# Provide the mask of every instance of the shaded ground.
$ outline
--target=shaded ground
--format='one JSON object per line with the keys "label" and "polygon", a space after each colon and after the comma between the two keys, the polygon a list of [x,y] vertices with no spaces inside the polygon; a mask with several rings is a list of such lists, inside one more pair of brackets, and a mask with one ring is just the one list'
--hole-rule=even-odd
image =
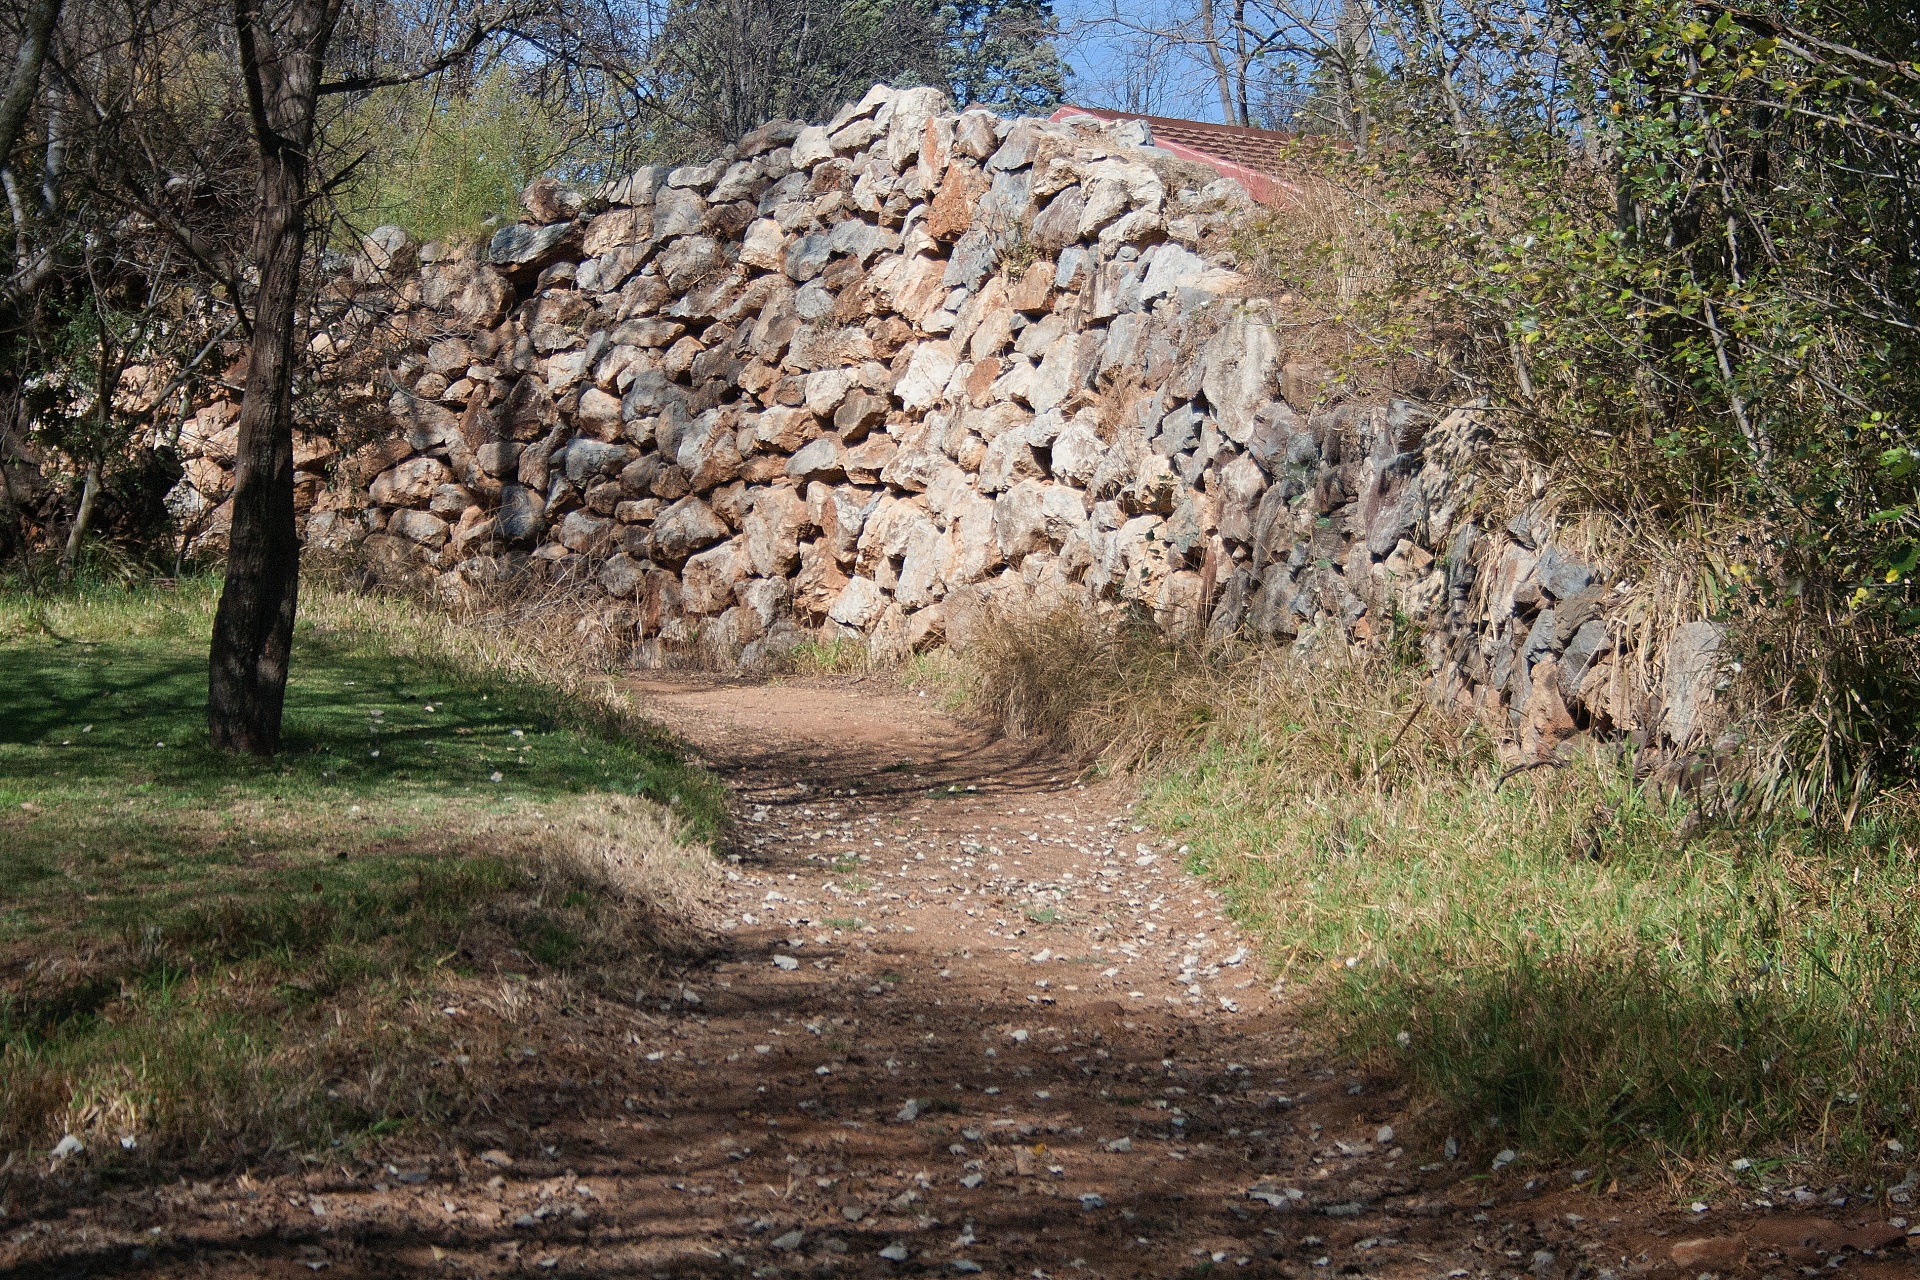
{"label": "shaded ground", "polygon": [[[374,1154],[198,1184],[112,1194],[58,1218],[0,1223],[0,1275],[335,1275],[852,1276],[1160,1277],[1181,1274],[1412,1277],[1789,1274],[1837,1264],[1843,1247],[1891,1243],[1870,1206],[1766,1208],[1726,1205],[1695,1212],[1657,1199],[1421,1157],[1395,1141],[1408,1122],[1398,1094],[1319,1055],[1205,886],[1182,872],[1178,853],[1132,821],[1122,785],[1084,785],[1050,761],[1024,758],[879,679],[755,684],[649,676],[631,691],[703,752],[735,788],[740,834],[724,893],[709,904],[716,957],[628,1003],[579,999],[557,1014],[530,1014],[508,984],[479,982],[471,1003],[446,1017],[491,1019],[512,1060],[482,1108],[441,1132],[402,1134]],[[1910,1274],[1904,1245],[1868,1259],[1845,1253],[1850,1275]],[[1676,1241],[1748,1232],[1751,1253],[1731,1242],[1674,1266]]]}

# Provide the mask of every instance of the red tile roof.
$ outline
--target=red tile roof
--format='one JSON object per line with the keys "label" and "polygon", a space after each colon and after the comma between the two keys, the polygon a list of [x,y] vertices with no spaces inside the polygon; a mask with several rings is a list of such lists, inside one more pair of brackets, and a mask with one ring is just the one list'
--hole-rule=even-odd
{"label": "red tile roof", "polygon": [[1203,163],[1242,184],[1253,198],[1263,203],[1276,203],[1296,190],[1282,175],[1287,146],[1297,137],[1291,133],[1168,118],[1104,109],[1066,105],[1049,117],[1056,121],[1078,116],[1106,121],[1141,120],[1149,127],[1155,145],[1183,158]]}

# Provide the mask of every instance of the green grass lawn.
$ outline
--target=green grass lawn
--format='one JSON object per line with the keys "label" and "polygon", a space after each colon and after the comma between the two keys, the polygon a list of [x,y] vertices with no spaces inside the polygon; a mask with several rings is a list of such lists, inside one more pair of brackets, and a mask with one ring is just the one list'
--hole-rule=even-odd
{"label": "green grass lawn", "polygon": [[1920,828],[1909,796],[1885,796],[1849,831],[1738,820],[1700,822],[1692,800],[1634,781],[1631,760],[1601,749],[1495,787],[1502,766],[1483,727],[1439,711],[1389,749],[1423,687],[1413,676],[1374,668],[1267,684],[1263,702],[1234,710],[1204,748],[1165,763],[1150,781],[1139,812],[1191,844],[1194,866],[1226,883],[1238,914],[1268,938],[1290,984],[1361,1054],[1412,1076],[1425,1100],[1431,1139],[1451,1133],[1484,1149],[1603,1163],[1623,1154],[1715,1159],[1810,1156],[1897,1181],[1911,1160],[1920,1092]]}
{"label": "green grass lawn", "polygon": [[[414,606],[309,590],[293,657],[283,754],[269,762],[221,755],[205,747],[206,648],[215,584],[191,582],[173,590],[93,591],[49,602],[0,597],[0,1146],[43,1150],[71,1131],[96,1151],[232,1154],[241,1148],[332,1141],[434,1110],[449,1086],[396,1067],[451,1047],[396,1012],[462,975],[551,973],[590,983],[656,949],[637,886],[570,856],[564,834],[583,822],[626,826],[668,883],[676,857],[696,869],[724,814],[718,784],[683,762],[672,744],[602,697],[530,678],[526,660],[503,661],[511,636],[474,644]],[[349,1078],[365,1053],[395,1057],[375,1084]],[[356,1019],[368,1023],[367,1040],[346,1034]]]}

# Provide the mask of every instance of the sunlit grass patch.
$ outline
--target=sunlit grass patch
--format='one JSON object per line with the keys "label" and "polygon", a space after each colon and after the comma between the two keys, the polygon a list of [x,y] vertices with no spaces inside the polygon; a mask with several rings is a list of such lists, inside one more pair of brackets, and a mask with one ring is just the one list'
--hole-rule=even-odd
{"label": "sunlit grass patch", "polygon": [[295,648],[284,753],[270,762],[223,755],[205,748],[205,642],[213,584],[189,583],[175,590],[91,591],[53,600],[0,597],[0,640],[10,678],[0,690],[0,1083],[0,1144],[43,1151],[71,1132],[99,1162],[179,1155],[214,1158],[350,1138],[441,1110],[470,1085],[425,1063],[480,1051],[482,1037],[456,1047],[432,993],[487,975],[534,973],[630,994],[635,976],[695,940],[681,922],[714,869],[702,841],[720,827],[722,791],[630,712],[489,657],[489,644],[411,606],[310,590]]}

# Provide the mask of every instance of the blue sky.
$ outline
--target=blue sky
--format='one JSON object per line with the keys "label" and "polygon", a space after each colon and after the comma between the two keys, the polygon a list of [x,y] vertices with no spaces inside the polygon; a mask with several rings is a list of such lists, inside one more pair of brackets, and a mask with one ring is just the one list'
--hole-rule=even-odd
{"label": "blue sky", "polygon": [[[1162,0],[1055,0],[1055,10],[1063,30],[1062,51],[1074,74],[1068,98],[1078,105],[1141,108],[1152,114],[1213,121],[1222,120],[1219,101],[1210,77],[1197,62],[1178,57],[1157,69],[1157,74],[1143,75],[1135,51],[1127,48],[1120,33],[1098,28],[1094,22],[1117,11],[1146,23],[1166,20],[1172,7]],[[1130,76],[1137,91],[1133,101],[1129,103],[1127,89]],[[1139,88],[1151,86],[1144,99],[1138,95]]]}

